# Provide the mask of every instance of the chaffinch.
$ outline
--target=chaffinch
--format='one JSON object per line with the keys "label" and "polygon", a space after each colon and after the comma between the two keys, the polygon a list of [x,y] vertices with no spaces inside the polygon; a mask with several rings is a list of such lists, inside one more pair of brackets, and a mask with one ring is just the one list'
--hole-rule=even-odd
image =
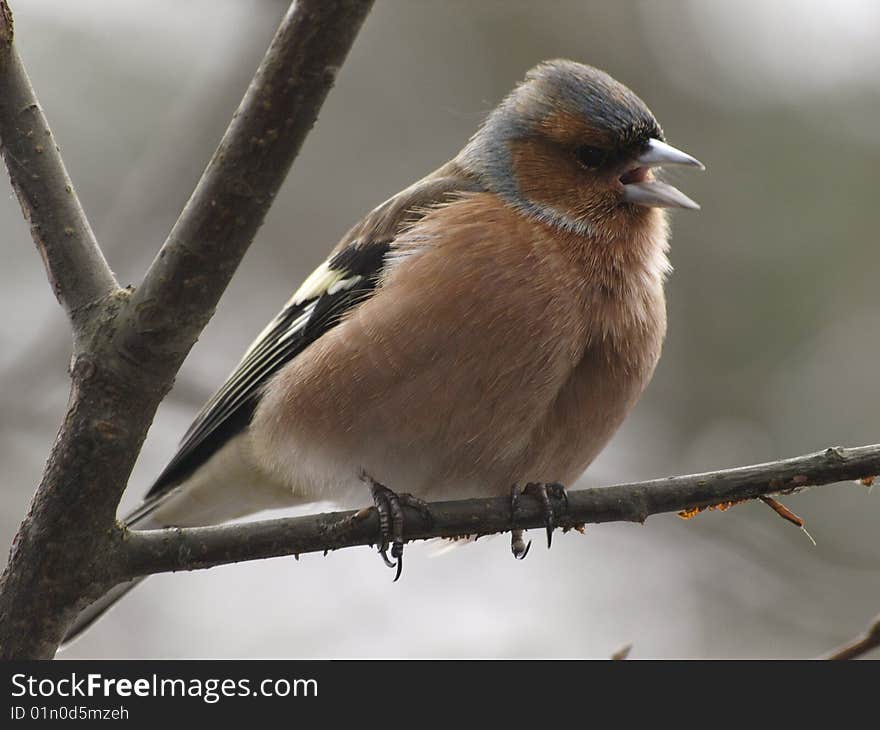
{"label": "chaffinch", "polygon": [[[634,93],[601,70],[558,59],[537,65],[488,117],[457,157],[375,208],[345,236],[247,350],[238,366],[191,424],[178,451],[126,523],[139,529],[213,524],[262,510],[325,500],[348,506],[374,500],[386,531],[400,489],[429,500],[506,494],[512,485],[535,484],[548,504],[543,484],[572,484],[602,449],[642,393],[656,366],[667,326],[663,282],[669,270],[666,208],[699,208],[675,187],[657,180],[652,170],[659,165],[703,165],[667,143],[653,114]],[[80,616],[67,637],[75,636],[134,585],[135,581],[118,586]],[[514,554],[524,556],[521,532],[514,531]],[[397,538],[392,554],[402,565],[402,545]]]}

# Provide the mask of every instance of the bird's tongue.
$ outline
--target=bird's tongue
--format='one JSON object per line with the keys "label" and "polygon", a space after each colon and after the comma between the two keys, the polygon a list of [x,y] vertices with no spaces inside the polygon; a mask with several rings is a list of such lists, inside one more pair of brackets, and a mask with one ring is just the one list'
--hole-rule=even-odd
{"label": "bird's tongue", "polygon": [[627,171],[619,178],[621,183],[625,185],[632,183],[640,183],[647,180],[649,168],[645,166],[639,166]]}

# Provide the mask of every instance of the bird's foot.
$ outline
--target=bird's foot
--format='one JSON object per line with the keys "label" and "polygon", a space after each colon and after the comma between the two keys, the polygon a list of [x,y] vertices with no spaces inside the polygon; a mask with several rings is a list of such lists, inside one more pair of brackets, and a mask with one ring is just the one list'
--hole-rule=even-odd
{"label": "bird's foot", "polygon": [[[433,521],[429,507],[424,501],[408,493],[398,494],[376,481],[365,472],[361,474],[361,479],[369,485],[375,507],[379,517],[380,529],[379,553],[387,566],[396,569],[395,582],[399,579],[403,566],[404,526],[405,522],[403,508],[404,506],[416,509],[430,525]],[[389,542],[391,546],[391,556],[394,560],[389,559],[388,554]]]}
{"label": "bird's foot", "polygon": [[[519,494],[526,494],[536,497],[541,501],[544,514],[548,549],[551,547],[553,530],[558,526],[558,508],[554,506],[554,501],[561,502],[563,512],[568,509],[568,497],[564,486],[558,483],[528,483],[520,493],[515,484],[511,489],[511,507],[513,520],[515,521],[519,506]],[[528,553],[532,541],[525,545],[522,529],[513,529],[511,535],[511,550],[516,559],[524,559]]]}
{"label": "bird's foot", "polygon": [[564,485],[557,483],[528,483],[523,490],[523,494],[529,494],[536,497],[541,501],[544,514],[548,549],[551,547],[553,530],[558,526],[558,518],[559,510],[554,505],[554,501],[561,503],[562,512],[567,511],[568,507],[568,497]]}

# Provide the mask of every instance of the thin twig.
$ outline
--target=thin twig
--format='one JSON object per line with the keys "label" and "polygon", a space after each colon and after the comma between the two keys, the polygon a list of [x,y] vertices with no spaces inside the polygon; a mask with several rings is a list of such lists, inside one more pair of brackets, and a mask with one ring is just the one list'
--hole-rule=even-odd
{"label": "thin twig", "polygon": [[[779,493],[789,493],[808,487],[853,480],[880,471],[880,444],[848,449],[834,448],[801,457],[747,467],[606,487],[571,491],[568,495],[568,509],[557,518],[561,528],[613,521],[644,522],[650,515],[692,509]],[[126,577],[169,571],[199,569],[235,562],[371,544],[377,540],[379,524],[375,511],[361,510],[211,527],[127,532],[125,550],[129,563]],[[405,540],[490,534],[513,529],[509,497],[438,502],[431,503],[431,524],[415,510],[407,510]],[[516,527],[537,528],[544,524],[544,513],[539,500],[523,494],[517,514]]]}
{"label": "thin twig", "polygon": [[798,527],[802,532],[810,541],[814,547],[818,544],[806,528],[804,520],[797,515],[780,502],[768,496],[760,496],[760,501],[767,505],[778,515],[783,519]]}
{"label": "thin twig", "polygon": [[848,643],[838,648],[826,656],[825,659],[830,660],[848,660],[860,657],[876,648],[880,647],[880,615],[878,615],[864,634]]}
{"label": "thin twig", "polygon": [[0,0],[0,148],[13,187],[25,218],[29,222],[32,237],[42,258],[55,295],[71,319],[75,338],[80,334],[87,307],[118,290],[118,285],[100,249],[65,168],[58,146],[40,106],[15,46],[12,15],[6,0]]}
{"label": "thin twig", "polygon": [[802,529],[804,528],[804,520],[790,510],[777,500],[767,496],[763,496],[758,499],[767,505],[783,519]]}

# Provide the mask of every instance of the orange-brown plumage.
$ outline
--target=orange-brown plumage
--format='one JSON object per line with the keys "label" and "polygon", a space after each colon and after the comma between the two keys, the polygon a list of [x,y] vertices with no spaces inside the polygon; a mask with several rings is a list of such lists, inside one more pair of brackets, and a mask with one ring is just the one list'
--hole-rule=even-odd
{"label": "orange-brown plumage", "polygon": [[664,224],[660,211],[646,211],[645,233],[629,242],[604,243],[558,230],[518,214],[492,193],[471,193],[433,210],[398,238],[402,259],[390,267],[377,294],[346,315],[341,323],[312,346],[309,357],[297,358],[269,385],[252,423],[257,457],[281,480],[291,473],[301,478],[304,466],[318,460],[320,474],[290,487],[309,498],[363,499],[363,487],[354,478],[358,465],[384,482],[430,498],[505,493],[513,483],[532,481],[572,482],[605,444],[644,387],[656,363],[665,329],[662,283],[666,270]]}

